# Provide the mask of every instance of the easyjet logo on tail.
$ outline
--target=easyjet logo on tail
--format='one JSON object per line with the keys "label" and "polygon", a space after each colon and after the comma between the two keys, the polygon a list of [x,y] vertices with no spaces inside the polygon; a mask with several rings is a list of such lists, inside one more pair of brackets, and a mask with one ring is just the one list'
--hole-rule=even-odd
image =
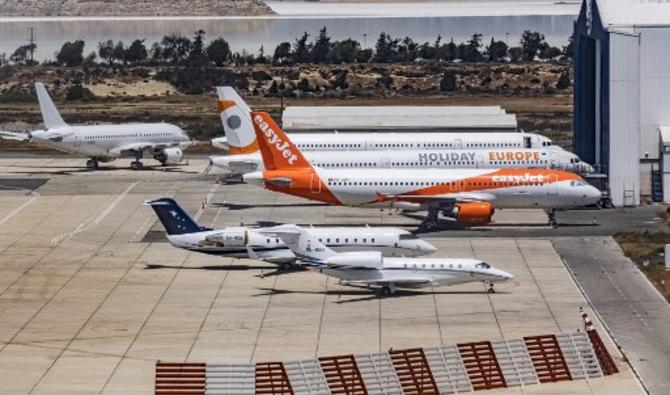
{"label": "easyjet logo on tail", "polygon": [[263,133],[267,138],[267,142],[277,150],[287,161],[289,165],[293,165],[298,159],[297,155],[293,153],[288,142],[284,141],[278,136],[276,131],[266,122],[260,114],[256,114],[254,117],[254,121],[258,127]]}

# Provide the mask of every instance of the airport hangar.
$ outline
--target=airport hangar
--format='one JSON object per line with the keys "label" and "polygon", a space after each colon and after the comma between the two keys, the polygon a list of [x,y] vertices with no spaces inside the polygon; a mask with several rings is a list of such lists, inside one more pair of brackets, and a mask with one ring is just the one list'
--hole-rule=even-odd
{"label": "airport hangar", "polygon": [[646,2],[639,0],[584,0],[574,27],[574,152],[608,177],[608,185],[613,203],[620,206],[639,204],[643,198],[651,198],[655,201],[670,202],[670,92],[670,55],[666,47],[670,39],[670,3]]}

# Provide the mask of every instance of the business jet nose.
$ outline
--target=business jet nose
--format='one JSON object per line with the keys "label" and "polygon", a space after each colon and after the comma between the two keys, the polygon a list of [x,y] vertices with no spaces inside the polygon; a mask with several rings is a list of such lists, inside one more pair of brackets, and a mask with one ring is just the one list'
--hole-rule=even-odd
{"label": "business jet nose", "polygon": [[602,195],[601,191],[594,187],[590,185],[586,187],[586,188],[583,195],[583,200],[587,202],[588,204],[592,204],[596,203],[602,199]]}
{"label": "business jet nose", "polygon": [[418,240],[417,245],[418,245],[418,249],[426,254],[431,254],[437,251],[438,249],[434,246],[428,242],[423,240]]}
{"label": "business jet nose", "polygon": [[508,281],[514,278],[514,276],[510,273],[497,269],[496,268],[494,274],[498,280],[496,280],[501,282],[504,281]]}
{"label": "business jet nose", "polygon": [[595,168],[589,164],[585,162],[581,162],[581,172],[584,173],[595,173]]}

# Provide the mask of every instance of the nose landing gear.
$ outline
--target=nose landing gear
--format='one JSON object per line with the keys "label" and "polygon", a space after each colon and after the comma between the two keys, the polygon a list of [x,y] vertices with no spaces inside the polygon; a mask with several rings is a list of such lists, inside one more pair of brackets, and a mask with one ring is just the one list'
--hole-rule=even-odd
{"label": "nose landing gear", "polygon": [[496,292],[494,288],[494,283],[488,283],[487,293],[489,294],[493,294],[496,293]]}
{"label": "nose landing gear", "polygon": [[396,291],[395,285],[393,284],[383,285],[380,291],[381,296],[386,297],[393,295]]}
{"label": "nose landing gear", "polygon": [[547,210],[548,221],[548,225],[553,227],[557,227],[557,225],[555,209],[551,209]]}
{"label": "nose landing gear", "polygon": [[96,158],[89,158],[86,163],[86,167],[89,169],[93,169],[94,170],[98,168],[99,164],[98,159]]}
{"label": "nose landing gear", "polygon": [[135,154],[135,161],[131,162],[130,166],[133,170],[137,171],[142,169],[143,167],[143,163],[139,160],[143,157],[143,152],[141,151],[136,151]]}

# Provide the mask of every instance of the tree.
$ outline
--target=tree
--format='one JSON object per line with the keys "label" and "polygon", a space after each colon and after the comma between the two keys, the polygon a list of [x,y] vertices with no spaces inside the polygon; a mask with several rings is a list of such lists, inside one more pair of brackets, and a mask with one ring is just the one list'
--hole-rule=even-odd
{"label": "tree", "polygon": [[148,54],[147,50],[144,44],[145,40],[135,39],[131,44],[125,52],[125,60],[133,64],[143,62],[147,60]]}
{"label": "tree", "polygon": [[6,53],[2,52],[4,53],[0,53],[0,67],[7,65],[9,61],[7,57]]}
{"label": "tree", "polygon": [[29,54],[35,50],[36,46],[35,44],[29,44],[18,47],[10,57],[10,61],[16,64],[27,64],[30,62],[30,58]]}
{"label": "tree", "polygon": [[189,56],[188,55],[189,64],[196,66],[203,66],[208,63],[208,59],[207,55],[205,51],[205,30],[197,30],[195,34],[194,38],[190,47]]}
{"label": "tree", "polygon": [[332,47],[331,39],[327,33],[326,27],[325,26],[319,31],[319,35],[311,51],[311,56],[313,61],[317,63],[323,63],[327,61]]}
{"label": "tree", "polygon": [[302,78],[299,82],[296,88],[304,92],[310,92],[312,89],[310,85],[308,80],[306,78]]}
{"label": "tree", "polygon": [[280,64],[286,63],[288,61],[291,54],[291,44],[288,42],[281,42],[275,49],[273,57],[273,62]]}
{"label": "tree", "polygon": [[533,61],[538,54],[541,49],[547,45],[544,40],[544,35],[538,32],[532,32],[527,30],[523,32],[520,42],[522,51],[522,59],[525,61]]}
{"label": "tree", "polygon": [[97,56],[96,52],[92,51],[86,56],[84,60],[84,64],[91,65],[95,64],[95,63]]}
{"label": "tree", "polygon": [[454,73],[450,70],[446,70],[443,74],[440,83],[440,91],[447,92],[452,92],[456,90],[457,84],[456,77]]}
{"label": "tree", "polygon": [[334,89],[335,88],[347,89],[349,86],[348,82],[346,81],[346,77],[348,73],[348,71],[344,70],[346,71],[339,72],[335,79],[335,80],[332,85]]}
{"label": "tree", "polygon": [[352,63],[358,60],[358,56],[360,53],[360,44],[357,40],[347,39],[346,40],[340,41],[333,43],[332,48],[329,54],[329,61],[336,63]]}
{"label": "tree", "polygon": [[564,90],[570,87],[571,83],[570,78],[568,72],[562,72],[559,76],[559,77],[556,84],[556,89],[559,90]]}
{"label": "tree", "polygon": [[279,92],[278,85],[276,80],[273,80],[273,81],[269,89],[269,94],[272,95],[277,95]]}
{"label": "tree", "polygon": [[124,64],[127,63],[126,55],[126,51],[124,43],[122,41],[118,41],[116,45],[113,47],[112,54],[113,59],[118,60],[120,60],[124,62]]}
{"label": "tree", "polygon": [[562,52],[559,48],[551,46],[547,44],[543,47],[541,49],[538,56],[541,59],[549,60],[557,58],[557,57],[561,56]]}
{"label": "tree", "polygon": [[79,66],[83,63],[83,50],[85,44],[83,40],[77,40],[73,42],[65,42],[56,56],[56,60],[58,64],[63,65],[70,67]]}
{"label": "tree", "polygon": [[520,47],[512,47],[508,50],[511,60],[511,61],[516,62],[521,61],[523,57],[523,49]]}
{"label": "tree", "polygon": [[570,35],[568,42],[568,45],[563,47],[562,52],[564,58],[571,59],[573,58],[574,42],[574,35]]}
{"label": "tree", "polygon": [[152,62],[156,64],[161,63],[164,59],[163,54],[163,50],[159,42],[154,42],[149,52],[149,56]]}
{"label": "tree", "polygon": [[192,43],[188,38],[177,34],[173,34],[162,37],[161,44],[163,49],[162,53],[163,59],[176,63],[184,61],[190,54]]}
{"label": "tree", "polygon": [[81,100],[89,100],[94,96],[90,90],[82,86],[81,83],[76,83],[68,88],[66,95],[66,101]]}
{"label": "tree", "polygon": [[264,47],[262,44],[259,50],[258,55],[256,58],[256,63],[267,63],[267,59],[265,55]]}
{"label": "tree", "polygon": [[114,44],[111,39],[106,41],[102,41],[98,43],[98,56],[102,59],[108,62],[111,67],[115,59],[114,56]]}
{"label": "tree", "polygon": [[373,57],[373,61],[383,63],[388,63],[393,62],[396,60],[398,53],[398,39],[391,39],[390,35],[389,35],[384,32],[382,32],[376,43],[375,48],[375,53]]}
{"label": "tree", "polygon": [[311,45],[307,42],[309,35],[306,31],[301,37],[302,38],[297,39],[294,45],[294,50],[293,57],[295,62],[300,63],[305,63],[309,61],[310,57]]}
{"label": "tree", "polygon": [[207,48],[207,55],[209,60],[216,64],[216,66],[221,67],[230,61],[231,53],[229,43],[223,38],[219,37],[211,42]]}
{"label": "tree", "polygon": [[406,36],[400,43],[398,47],[398,60],[403,61],[413,61],[419,57],[419,45],[410,38],[411,37]]}
{"label": "tree", "polygon": [[508,47],[506,43],[502,41],[495,41],[493,37],[490,43],[486,50],[488,56],[488,60],[492,62],[497,62],[503,60],[508,54]]}
{"label": "tree", "polygon": [[478,62],[483,60],[483,57],[480,51],[482,44],[481,40],[482,34],[476,33],[468,40],[466,49],[464,54],[461,54],[461,58],[469,62]]}

